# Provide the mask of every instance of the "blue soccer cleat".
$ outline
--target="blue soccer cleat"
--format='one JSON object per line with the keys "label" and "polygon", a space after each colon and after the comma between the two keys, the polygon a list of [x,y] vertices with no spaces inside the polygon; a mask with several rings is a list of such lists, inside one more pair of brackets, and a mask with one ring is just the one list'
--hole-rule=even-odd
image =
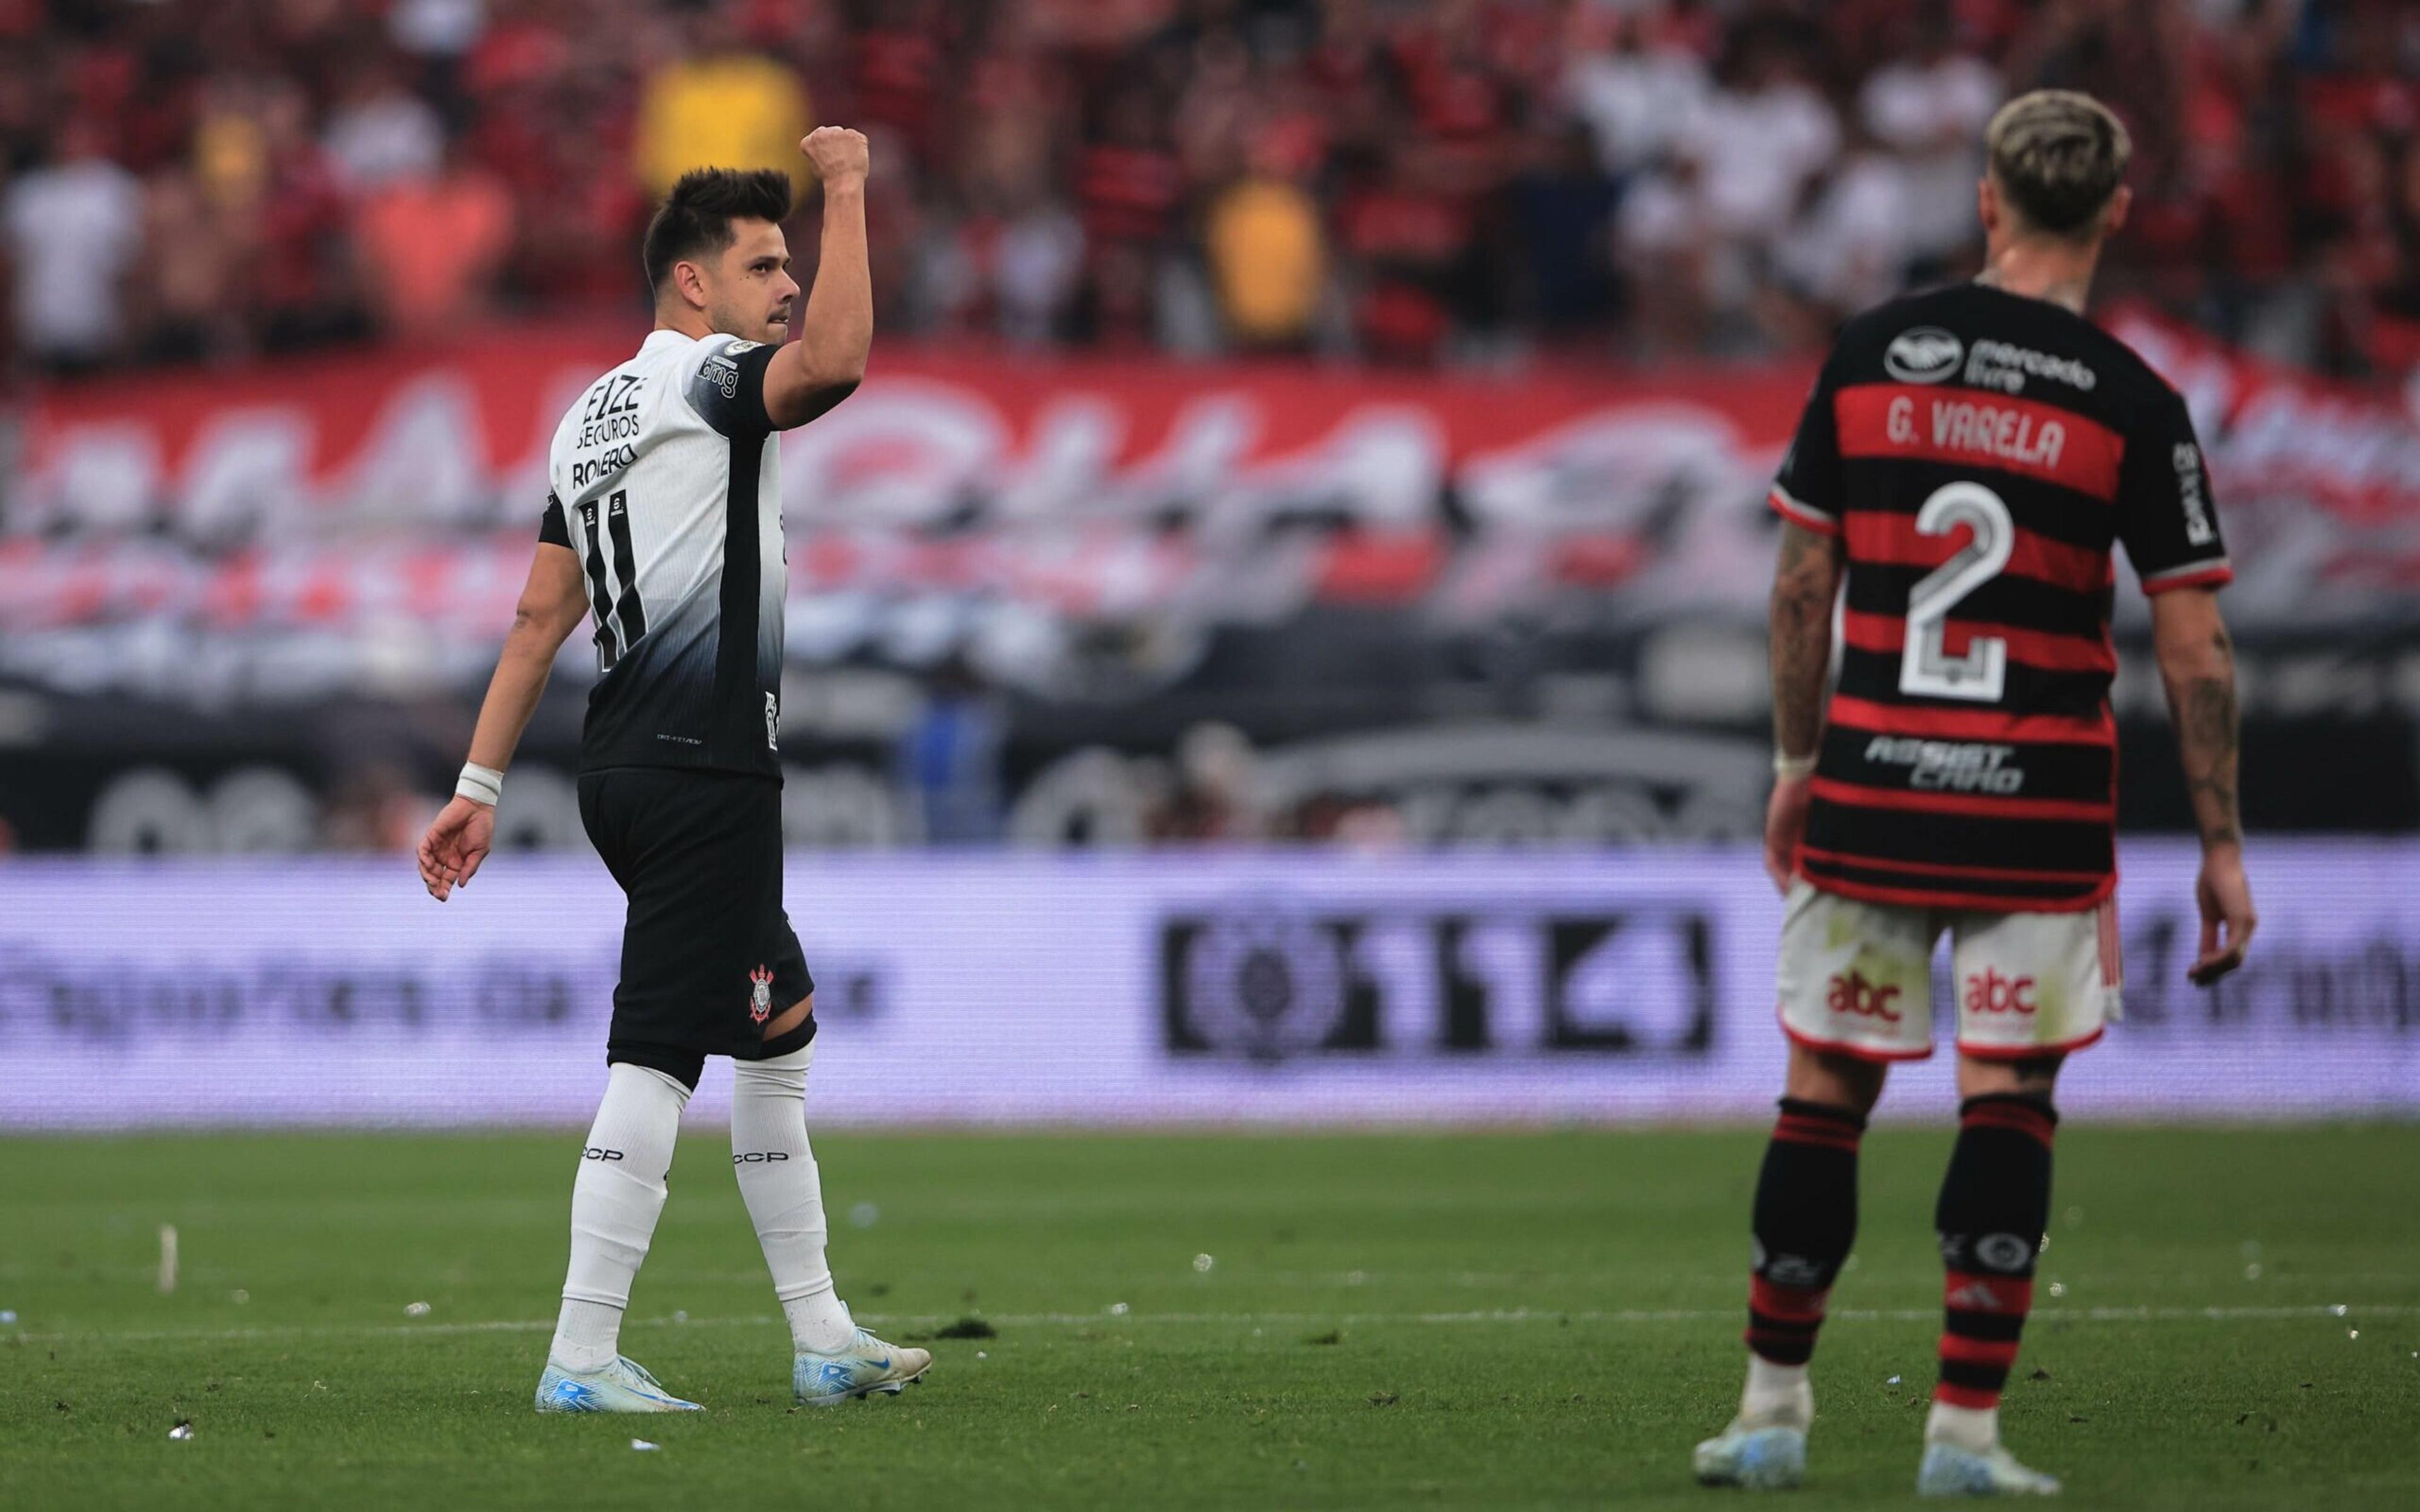
{"label": "blue soccer cleat", "polygon": [[535,1411],[541,1413],[568,1412],[607,1412],[638,1413],[704,1411],[699,1405],[667,1394],[647,1370],[628,1359],[620,1357],[598,1371],[575,1374],[550,1364],[542,1375],[535,1398]]}
{"label": "blue soccer cleat", "polygon": [[1692,1461],[1699,1484],[1760,1490],[1791,1489],[1799,1485],[1805,1471],[1807,1436],[1805,1428],[1786,1424],[1752,1425],[1736,1419],[1721,1435],[1697,1445]]}
{"label": "blue soccer cleat", "polygon": [[907,1384],[917,1381],[932,1365],[932,1355],[926,1350],[889,1345],[862,1328],[857,1328],[849,1345],[836,1352],[799,1350],[794,1356],[794,1396],[801,1405],[831,1406],[876,1394],[899,1395]]}
{"label": "blue soccer cleat", "polygon": [[1978,1452],[1940,1440],[1927,1443],[1916,1484],[1918,1495],[1931,1497],[2054,1496],[2060,1493],[2060,1483],[2055,1478],[2020,1464],[2001,1444],[1994,1443],[1987,1452]]}

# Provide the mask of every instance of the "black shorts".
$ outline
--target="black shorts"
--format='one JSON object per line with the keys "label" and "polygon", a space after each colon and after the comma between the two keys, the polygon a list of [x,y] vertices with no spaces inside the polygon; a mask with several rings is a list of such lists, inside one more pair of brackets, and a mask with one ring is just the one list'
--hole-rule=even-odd
{"label": "black shorts", "polygon": [[763,1026],[812,994],[814,986],[799,942],[783,908],[781,784],[769,778],[664,768],[627,767],[583,773],[578,784],[581,815],[590,841],[628,899],[618,984],[615,990],[608,1057],[674,1071],[679,1057],[722,1055],[749,1060],[790,1052],[813,1039],[814,1018],[768,1045]]}

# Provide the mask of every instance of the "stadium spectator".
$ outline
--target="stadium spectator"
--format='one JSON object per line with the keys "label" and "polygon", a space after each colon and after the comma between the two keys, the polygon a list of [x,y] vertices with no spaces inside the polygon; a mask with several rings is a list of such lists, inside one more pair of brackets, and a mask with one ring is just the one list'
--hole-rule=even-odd
{"label": "stadium spectator", "polygon": [[100,129],[91,122],[70,120],[57,131],[54,162],[15,178],[0,204],[15,281],[13,309],[19,344],[38,363],[58,374],[88,370],[117,355],[125,334],[125,283],[143,242],[143,193],[136,178],[106,155]]}
{"label": "stadium spectator", "polygon": [[[448,256],[442,302],[535,312],[625,306],[637,297],[624,248],[662,185],[698,162],[786,164],[819,100],[888,144],[870,237],[886,251],[879,316],[891,330],[1135,349],[1306,348],[1384,362],[1453,362],[1535,348],[1611,355],[1752,354],[1821,346],[1830,318],[1898,282],[1956,276],[1971,258],[1977,123],[2008,92],[2047,84],[2092,89],[2122,110],[2137,147],[2134,221],[2112,249],[2104,283],[2282,359],[2394,382],[2414,368],[2409,148],[2420,113],[2420,8],[2387,0],[1090,0],[775,4],[768,0],[157,0],[142,7],[19,7],[0,59],[0,174],[15,350],[36,369],[73,372],[103,362],[222,358],[349,336],[365,329],[352,270],[388,265],[396,208],[442,180],[449,213],[511,228],[504,255]],[[140,255],[147,226],[193,252],[179,266]]]}
{"label": "stadium spectator", "polygon": [[514,205],[496,177],[454,156],[438,175],[399,179],[365,197],[356,214],[356,237],[365,267],[365,284],[382,329],[396,336],[423,337],[463,329],[486,312],[495,274],[511,244]]}

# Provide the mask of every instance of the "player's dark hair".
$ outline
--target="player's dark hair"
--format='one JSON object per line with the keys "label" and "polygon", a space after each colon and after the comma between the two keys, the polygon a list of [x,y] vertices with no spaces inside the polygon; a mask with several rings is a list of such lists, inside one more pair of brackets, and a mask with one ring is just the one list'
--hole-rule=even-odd
{"label": "player's dark hair", "polygon": [[643,240],[643,264],[650,291],[659,290],[676,262],[726,249],[735,241],[734,220],[759,219],[778,224],[788,216],[793,200],[790,177],[778,169],[745,170],[703,167],[684,174],[653,215]]}
{"label": "player's dark hair", "polygon": [[2099,100],[2079,92],[2045,89],[2024,94],[2001,108],[1988,126],[1985,139],[1990,173],[2010,207],[2026,224],[2046,234],[2086,240],[2099,232],[2102,215],[2120,185],[2131,155],[2131,140],[2121,121]]}

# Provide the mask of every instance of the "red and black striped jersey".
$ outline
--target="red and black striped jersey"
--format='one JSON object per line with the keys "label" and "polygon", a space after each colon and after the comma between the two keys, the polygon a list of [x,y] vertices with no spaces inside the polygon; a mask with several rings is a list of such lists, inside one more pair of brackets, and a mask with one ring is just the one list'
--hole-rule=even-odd
{"label": "red and black striped jersey", "polygon": [[2117,661],[2109,629],[2117,544],[2149,593],[2224,584],[2231,576],[2199,447],[2182,398],[2123,343],[2062,306],[1970,283],[1889,303],[1849,322],[1822,373],[1771,495],[1774,509],[1800,527],[1843,539],[1846,562],[1839,678],[1828,708],[1799,873],[1819,888],[1870,901],[2009,911],[2081,909],[2099,903],[2115,887],[2115,730],[2106,697]]}

